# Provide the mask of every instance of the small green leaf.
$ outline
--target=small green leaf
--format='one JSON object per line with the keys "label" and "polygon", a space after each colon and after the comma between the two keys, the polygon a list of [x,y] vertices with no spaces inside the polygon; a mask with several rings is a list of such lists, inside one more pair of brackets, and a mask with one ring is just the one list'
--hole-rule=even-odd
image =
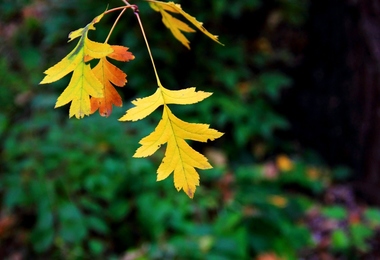
{"label": "small green leaf", "polygon": [[120,220],[124,217],[125,217],[129,210],[129,205],[127,202],[123,201],[116,201],[111,204],[109,208],[108,213],[112,219],[116,220]]}
{"label": "small green leaf", "polygon": [[104,243],[102,241],[94,239],[91,239],[88,244],[90,251],[95,255],[100,255],[105,249]]}
{"label": "small green leaf", "polygon": [[87,229],[85,225],[83,216],[79,210],[74,204],[68,203],[64,203],[59,209],[59,218],[60,222],[59,235],[64,240],[68,242],[76,242],[81,240],[85,237],[87,233]]}
{"label": "small green leaf", "polygon": [[103,234],[107,234],[109,231],[109,229],[107,225],[104,220],[101,219],[97,217],[91,216],[87,216],[86,219],[86,223],[89,229],[91,229],[96,231],[99,233]]}
{"label": "small green leaf", "polygon": [[374,231],[368,227],[362,224],[358,223],[359,224],[352,224],[350,227],[351,234],[352,238],[352,242],[355,247],[361,251],[366,252],[370,249],[369,244],[368,246],[367,241],[374,233]]}
{"label": "small green leaf", "polygon": [[53,229],[36,229],[32,232],[31,237],[32,242],[33,240],[33,246],[35,251],[39,252],[43,252],[49,249],[49,248],[52,244],[53,243],[54,233]]}
{"label": "small green leaf", "polygon": [[380,210],[378,209],[369,208],[364,211],[364,215],[366,219],[371,223],[369,224],[376,227],[380,226]]}
{"label": "small green leaf", "polygon": [[334,230],[331,235],[331,243],[333,248],[337,250],[344,250],[349,248],[350,246],[350,241],[348,237],[348,234],[342,230],[338,229],[339,230]]}
{"label": "small green leaf", "polygon": [[334,219],[339,220],[341,220],[346,219],[348,214],[346,209],[342,207],[338,206],[332,206],[330,207],[326,207],[322,209],[322,213],[325,217]]}

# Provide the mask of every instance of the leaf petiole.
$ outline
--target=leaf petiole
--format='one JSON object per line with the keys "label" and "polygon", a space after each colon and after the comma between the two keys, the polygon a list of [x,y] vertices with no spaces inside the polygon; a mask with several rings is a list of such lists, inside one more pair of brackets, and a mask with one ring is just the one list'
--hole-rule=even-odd
{"label": "leaf petiole", "polygon": [[162,85],[159,78],[155,65],[152,53],[151,52],[149,45],[144,29],[139,15],[138,12],[135,12],[135,14],[137,18],[142,34],[149,54],[154,71],[156,77],[157,83],[160,88],[162,88]]}
{"label": "leaf petiole", "polygon": [[106,37],[105,43],[107,43],[116,25],[121,17],[125,11],[129,6],[125,6],[127,7],[123,7],[122,10],[116,19],[108,34],[107,39]]}
{"label": "leaf petiole", "polygon": [[108,14],[116,11],[128,8],[132,8],[134,6],[130,5],[128,6],[123,6],[110,9],[104,12],[104,14]]}

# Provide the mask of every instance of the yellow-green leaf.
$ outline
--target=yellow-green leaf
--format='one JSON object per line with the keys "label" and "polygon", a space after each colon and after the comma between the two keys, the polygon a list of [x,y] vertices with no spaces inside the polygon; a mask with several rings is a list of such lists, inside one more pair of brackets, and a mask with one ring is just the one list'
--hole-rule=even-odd
{"label": "yellow-green leaf", "polygon": [[164,2],[151,0],[147,0],[154,11],[160,12],[162,16],[162,20],[164,24],[172,33],[174,37],[190,50],[189,41],[182,32],[194,32],[193,29],[183,22],[174,17],[170,14],[168,12],[180,14],[185,18],[192,24],[207,36],[216,42],[222,45],[224,45],[218,41],[218,36],[212,34],[204,28],[203,24],[194,17],[190,15],[183,10],[180,5],[173,2]]}
{"label": "yellow-green leaf", "polygon": [[70,41],[76,38],[80,37],[80,38],[76,46],[69,54],[56,64],[44,72],[46,75],[40,84],[45,84],[55,82],[73,71],[73,74],[69,84],[57,100],[55,107],[59,107],[71,102],[69,116],[71,117],[75,115],[78,119],[90,114],[91,110],[90,101],[90,96],[101,98],[103,95],[103,87],[92,71],[89,65],[85,63],[88,60],[94,58],[98,59],[106,56],[114,51],[111,46],[105,43],[101,43],[92,41],[87,37],[89,30],[95,30],[94,24],[100,21],[104,14],[101,14],[85,27],[70,33],[69,37]]}
{"label": "yellow-green leaf", "polygon": [[45,84],[54,82],[59,80],[77,68],[80,63],[84,63],[84,57],[89,56],[93,58],[100,58],[105,56],[114,51],[113,50],[110,45],[102,43],[94,42],[87,38],[87,32],[83,31],[83,35],[74,49],[66,56],[60,61],[56,64],[48,69],[44,72],[46,75],[40,84]]}
{"label": "yellow-green leaf", "polygon": [[54,108],[62,106],[72,101],[69,112],[69,116],[71,117],[75,115],[77,118],[81,118],[91,113],[90,96],[97,97],[99,98],[103,96],[103,87],[99,80],[96,77],[88,64],[81,63],[74,71],[68,86],[59,97]]}
{"label": "yellow-green leaf", "polygon": [[69,42],[76,38],[81,37],[86,29],[86,31],[91,30],[95,30],[94,24],[99,22],[103,17],[104,15],[104,11],[103,13],[97,16],[93,19],[91,23],[89,23],[86,27],[78,29],[69,33]]}

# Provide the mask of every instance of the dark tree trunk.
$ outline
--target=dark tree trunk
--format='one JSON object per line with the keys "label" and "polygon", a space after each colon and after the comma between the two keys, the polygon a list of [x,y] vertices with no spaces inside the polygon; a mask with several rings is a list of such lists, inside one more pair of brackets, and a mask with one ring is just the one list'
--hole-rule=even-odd
{"label": "dark tree trunk", "polygon": [[358,191],[365,195],[375,203],[380,204],[380,1],[376,0],[360,0],[357,5],[359,12],[359,17],[357,27],[358,40],[351,39],[352,44],[349,58],[351,67],[353,71],[353,83],[356,88],[355,94],[362,102],[361,106],[360,131],[360,143],[363,148],[363,161],[361,169],[363,171],[358,173],[361,177],[358,185]]}
{"label": "dark tree trunk", "polygon": [[353,183],[360,195],[366,200],[380,205],[380,0],[320,0],[311,2],[310,17],[306,30],[308,34],[309,43],[305,55],[303,64],[295,72],[295,87],[285,94],[285,100],[284,108],[292,124],[294,138],[300,141],[301,146],[315,148],[333,167],[340,164],[350,166],[354,171]]}

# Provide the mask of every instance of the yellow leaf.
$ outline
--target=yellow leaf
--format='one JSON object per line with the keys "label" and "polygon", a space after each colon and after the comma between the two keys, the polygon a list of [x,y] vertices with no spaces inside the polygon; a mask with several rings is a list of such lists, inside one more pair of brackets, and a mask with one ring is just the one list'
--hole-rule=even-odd
{"label": "yellow leaf", "polygon": [[175,18],[170,14],[168,12],[180,14],[185,18],[192,24],[207,36],[216,42],[222,45],[224,45],[218,41],[218,36],[212,34],[204,28],[202,23],[200,22],[194,17],[190,15],[183,10],[180,5],[173,2],[165,2],[150,0],[146,0],[150,3],[151,8],[158,12],[160,12],[162,16],[162,20],[165,26],[172,32],[173,36],[189,49],[190,49],[189,42],[188,40],[182,32],[195,32],[193,29],[183,22]]}
{"label": "yellow leaf", "polygon": [[44,72],[46,75],[40,84],[45,84],[55,82],[73,71],[73,74],[69,84],[58,99],[55,107],[60,107],[72,101],[69,115],[71,118],[74,114],[78,119],[90,114],[91,110],[90,101],[90,96],[101,98],[103,95],[103,87],[99,80],[96,78],[89,65],[84,63],[91,58],[96,58],[98,59],[106,56],[114,51],[111,46],[105,43],[100,43],[89,40],[87,36],[89,30],[95,30],[94,24],[100,21],[104,14],[101,14],[85,27],[70,33],[69,37],[70,41],[76,38],[80,37],[79,41],[74,49],[69,54],[56,64]]}
{"label": "yellow leaf", "polygon": [[48,69],[44,72],[46,75],[40,83],[40,84],[44,84],[51,83],[57,81],[73,71],[82,61],[83,63],[83,57],[80,56],[75,54],[79,51],[76,50],[83,48],[80,45],[83,43],[79,42],[73,51],[72,51],[58,63]]}
{"label": "yellow leaf", "polygon": [[138,98],[131,102],[136,106],[126,111],[125,115],[118,120],[122,121],[134,121],[142,119],[149,115],[161,105],[163,104],[163,97],[161,93],[161,89],[157,88],[156,92],[152,95],[144,98]]}
{"label": "yellow leaf", "polygon": [[161,86],[160,86],[153,95],[143,98],[139,98],[131,102],[136,106],[127,111],[127,112],[123,117],[118,120],[123,121],[134,121],[139,120],[144,118],[150,114],[157,109],[160,105],[167,104],[181,104],[181,105],[197,103],[210,96],[212,93],[200,91],[195,91],[196,88],[194,87],[181,90],[169,90]]}
{"label": "yellow leaf", "polygon": [[214,129],[210,129],[208,124],[198,124],[185,122],[173,115],[169,108],[165,104],[162,118],[154,132],[144,138],[140,141],[141,147],[139,147],[133,157],[144,157],[149,156],[158,150],[162,144],[167,144],[165,156],[157,171],[158,174],[157,179],[159,181],[165,179],[174,171],[174,185],[178,191],[183,189],[188,196],[192,198],[196,189],[199,184],[199,176],[195,169],[207,169],[212,168],[206,157],[201,154],[188,145],[185,140],[189,140],[205,142],[219,138],[223,134]]}
{"label": "yellow leaf", "polygon": [[70,32],[68,38],[69,36],[69,42],[78,37],[80,37],[82,36],[84,31],[87,30],[95,30],[94,24],[99,22],[103,17],[104,15],[104,11],[103,13],[94,18],[92,22],[88,24],[85,28],[81,28],[74,31]]}
{"label": "yellow leaf", "polygon": [[100,43],[92,41],[87,38],[87,32],[85,32],[83,37],[80,40],[76,46],[69,54],[56,64],[48,69],[44,73],[46,75],[40,84],[45,84],[54,82],[59,80],[77,68],[79,64],[84,63],[84,57],[88,55],[94,58],[101,58],[114,51],[108,44]]}
{"label": "yellow leaf", "polygon": [[200,91],[195,91],[194,87],[181,90],[169,90],[160,85],[156,92],[150,96],[132,101],[135,106],[127,111],[120,121],[135,121],[144,118],[157,109],[160,105],[164,106],[162,118],[154,131],[140,141],[141,146],[135,152],[134,157],[146,157],[151,155],[157,151],[162,145],[167,144],[166,150],[164,158],[157,171],[157,181],[165,179],[174,171],[174,185],[178,191],[183,189],[190,198],[193,198],[196,188],[199,184],[199,176],[195,168],[202,169],[208,169],[213,167],[209,163],[207,158],[192,148],[185,140],[189,140],[203,142],[216,139],[224,134],[210,128],[208,124],[189,123],[181,120],[173,114],[167,105],[170,104],[179,104],[183,105],[197,103],[210,96],[212,93]]}
{"label": "yellow leaf", "polygon": [[188,88],[181,90],[169,90],[163,87],[162,88],[162,93],[164,97],[164,100],[166,104],[181,104],[183,105],[188,104],[192,104],[197,103],[212,95],[212,93],[208,92],[199,91],[195,91],[195,87]]}

